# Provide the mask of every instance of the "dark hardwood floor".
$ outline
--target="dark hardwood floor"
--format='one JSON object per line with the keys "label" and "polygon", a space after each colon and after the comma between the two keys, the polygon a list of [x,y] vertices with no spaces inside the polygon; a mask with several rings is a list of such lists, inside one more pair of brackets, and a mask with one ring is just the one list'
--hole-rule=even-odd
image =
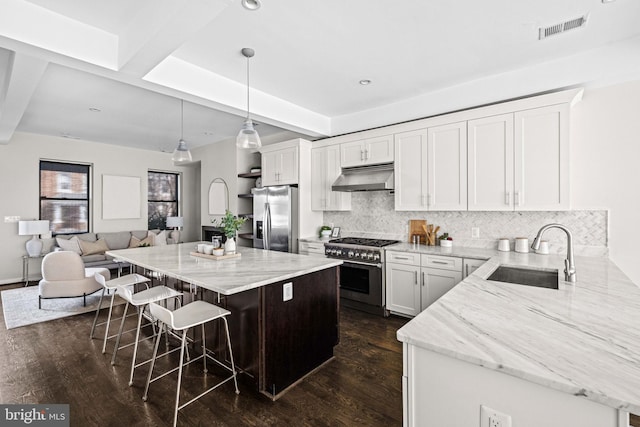
{"label": "dark hardwood floor", "polygon": [[[335,350],[335,358],[303,380],[274,403],[240,382],[240,396],[234,393],[232,384],[227,383],[180,411],[178,424],[182,426],[395,426],[402,425],[401,377],[402,373],[402,347],[395,337],[396,330],[408,320],[394,316],[385,319],[343,307],[340,321],[341,341]],[[88,336],[94,313],[89,313],[43,323],[7,330],[0,315],[0,403],[65,403],[70,405],[71,426],[171,426],[175,395],[175,375],[162,379],[151,385],[148,403],[141,400],[147,368],[138,368],[133,387],[128,387],[129,367],[132,352],[130,348],[119,351],[116,366],[110,364],[113,342],[108,348],[107,354],[101,354],[101,339],[89,340]],[[203,379],[200,362],[186,369],[183,385],[183,401],[200,393],[207,381]],[[148,357],[151,353],[150,341],[142,344],[141,355]],[[631,426],[640,427],[640,417],[631,415]],[[1,291],[21,285],[0,286]],[[134,326],[133,317],[128,320]],[[115,311],[121,313],[122,306]]]}
{"label": "dark hardwood floor", "polygon": [[[400,426],[402,422],[401,380],[402,370],[402,347],[394,335],[407,320],[399,317],[382,318],[343,307],[340,321],[341,341],[335,350],[335,358],[303,380],[274,403],[240,382],[240,395],[234,394],[233,385],[228,383],[208,394],[180,411],[177,424],[184,426],[279,426],[285,425],[308,426]],[[175,397],[175,374],[152,383],[147,403],[141,400],[147,367],[138,368],[132,388],[127,385],[132,348],[120,350],[115,367],[110,364],[113,343],[108,347],[107,354],[101,354],[101,339],[89,340],[93,312],[6,331],[2,316],[0,330],[0,403],[66,403],[70,405],[72,426],[162,426],[171,424]],[[182,402],[200,393],[207,380],[203,379],[201,365],[198,361],[185,371]],[[151,353],[151,342],[142,344],[142,355],[148,357]],[[0,286],[3,291],[21,285]],[[132,326],[136,323],[133,317],[128,320]]]}

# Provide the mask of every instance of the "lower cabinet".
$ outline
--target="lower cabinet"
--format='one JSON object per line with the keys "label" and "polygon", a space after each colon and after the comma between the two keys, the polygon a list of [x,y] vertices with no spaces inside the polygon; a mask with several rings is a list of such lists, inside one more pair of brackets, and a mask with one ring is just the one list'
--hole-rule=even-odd
{"label": "lower cabinet", "polygon": [[409,316],[415,316],[442,296],[462,280],[462,258],[390,251],[386,251],[386,309],[394,313]]}
{"label": "lower cabinet", "polygon": [[485,260],[464,258],[463,267],[463,279],[470,275],[472,273],[479,267],[487,261]]}

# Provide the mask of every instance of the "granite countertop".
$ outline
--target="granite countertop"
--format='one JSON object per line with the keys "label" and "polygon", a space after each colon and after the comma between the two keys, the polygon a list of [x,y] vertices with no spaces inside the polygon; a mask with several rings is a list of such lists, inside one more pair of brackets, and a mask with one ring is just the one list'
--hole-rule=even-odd
{"label": "granite countertop", "polygon": [[336,266],[343,263],[339,260],[243,247],[237,247],[241,257],[218,260],[206,259],[190,255],[197,244],[206,242],[181,243],[183,244],[106,251],[106,254],[150,270],[157,271],[168,276],[226,295],[230,295]]}
{"label": "granite countertop", "polygon": [[[525,254],[495,251],[495,255],[462,282],[399,330],[396,335],[400,341],[530,381],[554,389],[634,413],[640,412],[640,289],[607,257],[576,257],[577,283],[561,282],[558,290],[484,280],[500,265],[521,266],[546,269],[555,268],[560,269],[560,277],[564,278],[564,256]],[[466,250],[454,247],[450,255],[468,256]]]}

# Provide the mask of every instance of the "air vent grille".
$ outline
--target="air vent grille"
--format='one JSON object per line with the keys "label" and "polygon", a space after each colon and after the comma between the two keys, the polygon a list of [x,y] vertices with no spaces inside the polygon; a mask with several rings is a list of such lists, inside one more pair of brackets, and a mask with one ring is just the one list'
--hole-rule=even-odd
{"label": "air vent grille", "polygon": [[539,39],[542,40],[548,37],[562,33],[571,30],[577,29],[585,26],[587,22],[587,15],[585,15],[580,17],[557,24],[545,27],[541,27],[539,30]]}

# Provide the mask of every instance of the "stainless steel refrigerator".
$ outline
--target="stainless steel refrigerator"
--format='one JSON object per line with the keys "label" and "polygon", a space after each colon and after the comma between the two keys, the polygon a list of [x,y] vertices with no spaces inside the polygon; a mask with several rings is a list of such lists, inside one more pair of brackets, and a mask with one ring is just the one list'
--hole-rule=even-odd
{"label": "stainless steel refrigerator", "polygon": [[253,196],[253,248],[258,248],[277,251],[297,253],[298,227],[298,189],[290,186],[272,186],[251,189]]}

